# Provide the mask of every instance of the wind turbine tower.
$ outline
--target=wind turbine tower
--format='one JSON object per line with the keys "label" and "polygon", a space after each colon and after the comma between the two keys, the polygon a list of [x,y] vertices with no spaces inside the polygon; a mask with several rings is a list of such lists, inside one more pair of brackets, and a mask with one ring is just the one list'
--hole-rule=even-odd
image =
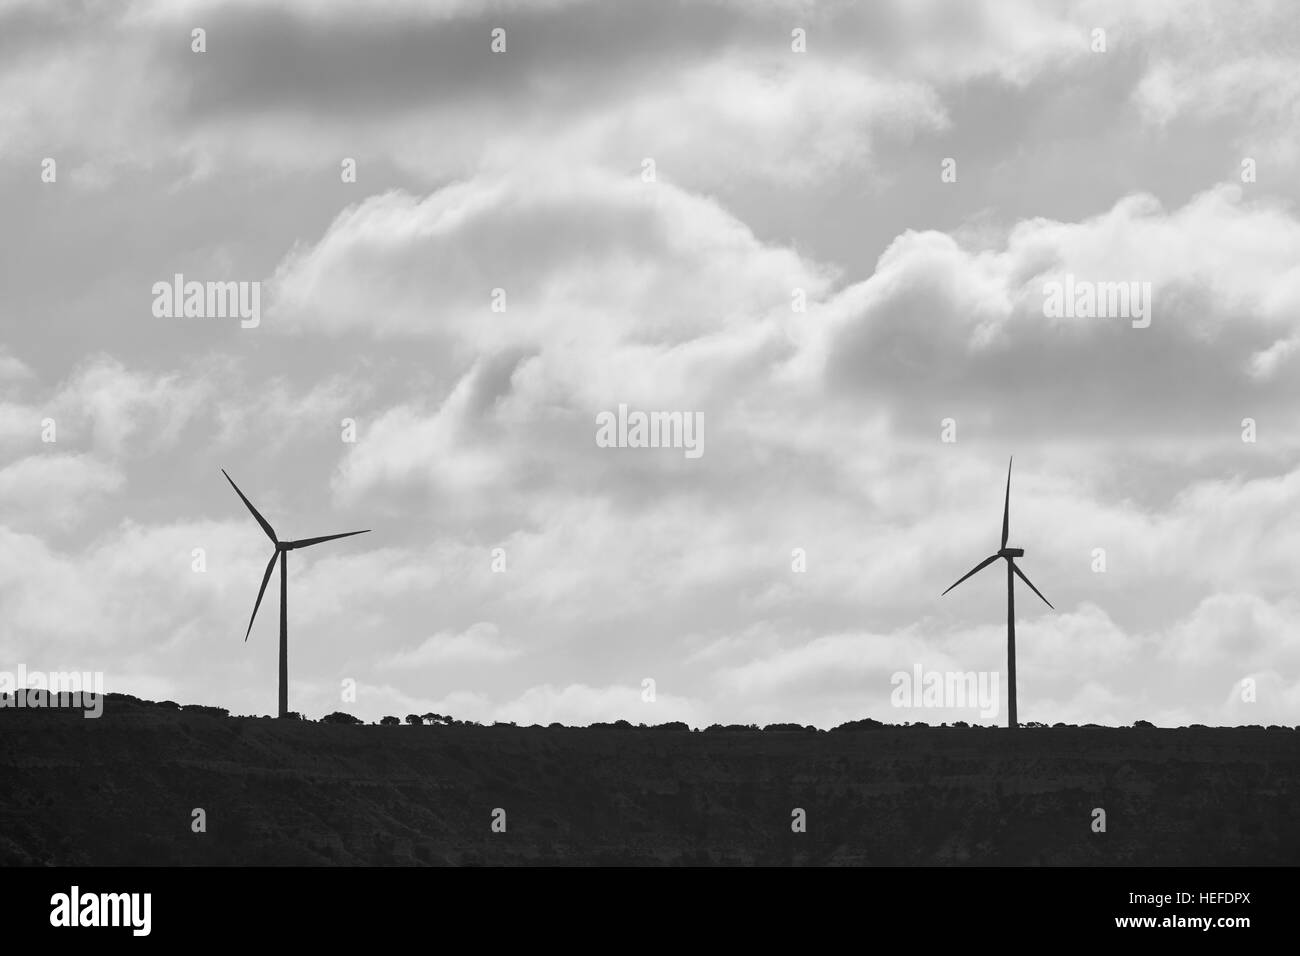
{"label": "wind turbine tower", "polygon": [[1000,558],[1006,560],[1007,570],[1007,639],[1008,729],[1018,728],[1016,686],[1014,583],[1014,577],[1018,575],[1049,608],[1053,607],[1016,564],[1015,559],[1024,555],[1024,549],[1008,547],[1009,529],[1009,499],[1011,464],[1009,460],[1000,550],[982,561],[942,593],[946,594],[958,585]]}
{"label": "wind turbine tower", "polygon": [[288,689],[287,676],[288,662],[287,617],[287,552],[336,539],[366,533],[369,529],[298,540],[284,541],[279,540],[273,528],[251,503],[226,472],[222,469],[223,474],[276,548],[267,565],[246,633],[245,642],[251,632],[251,628],[276,562],[280,563],[280,637],[279,660],[279,717],[284,718],[288,713]]}

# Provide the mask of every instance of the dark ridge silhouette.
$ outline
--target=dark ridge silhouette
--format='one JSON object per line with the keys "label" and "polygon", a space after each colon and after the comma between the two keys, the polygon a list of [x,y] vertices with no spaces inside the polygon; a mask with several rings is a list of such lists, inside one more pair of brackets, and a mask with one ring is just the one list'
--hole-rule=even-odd
{"label": "dark ridge silhouette", "polygon": [[288,541],[280,541],[268,521],[261,515],[226,472],[222,468],[222,473],[276,548],[266,568],[245,635],[246,642],[277,560],[280,565],[280,636],[279,659],[279,715],[282,719],[288,716],[288,697],[287,660],[288,656],[287,623],[287,555],[289,551],[359,534],[368,533],[370,529]]}
{"label": "dark ridge silhouette", "polygon": [[1016,564],[1014,558],[1024,556],[1024,548],[1008,548],[1009,528],[1009,501],[1011,466],[1013,459],[1009,459],[1000,550],[982,561],[942,592],[944,596],[960,584],[1000,558],[1006,559],[1007,567],[1007,637],[1008,728],[1013,730],[1018,728],[1017,709],[1015,646],[1014,577],[1018,576],[1049,608],[1053,607]]}
{"label": "dark ridge silhouette", "polygon": [[[1295,728],[1038,727],[1011,736],[994,727],[892,726],[866,717],[823,732],[792,724],[691,730],[679,722],[646,728],[622,722],[584,728],[484,726],[448,718],[419,730],[363,724],[356,716],[335,711],[317,722],[221,715],[221,708],[185,707],[110,693],[100,719],[85,719],[78,710],[0,709],[0,865],[110,865],[841,864],[1293,865],[1300,862],[1300,739]],[[495,807],[507,811],[507,833],[490,832]],[[794,807],[807,812],[807,833],[790,830]],[[1106,810],[1107,833],[1091,831],[1093,808]],[[205,810],[207,833],[191,831],[193,809]]]}

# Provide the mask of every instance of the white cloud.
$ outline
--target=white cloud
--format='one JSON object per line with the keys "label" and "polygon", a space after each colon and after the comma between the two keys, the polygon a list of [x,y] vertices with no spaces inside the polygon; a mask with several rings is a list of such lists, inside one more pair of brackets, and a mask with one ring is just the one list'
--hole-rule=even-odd
{"label": "white cloud", "polygon": [[[148,456],[172,444],[198,410],[208,391],[203,380],[187,381],[178,374],[129,368],[116,358],[99,354],[80,363],[65,381],[47,395],[0,403],[0,442],[11,447],[41,448],[45,419],[54,419],[54,442],[60,448],[92,452],[103,460]],[[34,382],[23,388],[24,393],[34,390]]]}
{"label": "white cloud", "polygon": [[522,653],[522,649],[504,642],[495,624],[488,622],[477,622],[461,633],[440,632],[427,638],[416,647],[399,651],[389,655],[381,662],[381,666],[413,670],[460,664],[501,664],[515,659]]}
{"label": "white cloud", "polygon": [[[276,270],[268,309],[272,328],[335,334],[354,329],[379,337],[420,335],[479,350],[529,346],[574,350],[624,341],[671,346],[781,310],[789,314],[792,288],[804,288],[812,298],[826,290],[833,275],[790,250],[760,243],[746,226],[709,199],[689,194],[666,182],[647,186],[633,173],[623,176],[571,168],[460,182],[421,199],[399,192],[381,194],[342,211],[319,242],[294,250]],[[493,289],[505,290],[505,311],[493,311]]]}
{"label": "white cloud", "polygon": [[27,456],[0,470],[0,514],[11,527],[66,531],[74,527],[87,512],[100,506],[104,496],[120,491],[124,480],[121,471],[112,464],[95,460],[92,456],[51,453]]}

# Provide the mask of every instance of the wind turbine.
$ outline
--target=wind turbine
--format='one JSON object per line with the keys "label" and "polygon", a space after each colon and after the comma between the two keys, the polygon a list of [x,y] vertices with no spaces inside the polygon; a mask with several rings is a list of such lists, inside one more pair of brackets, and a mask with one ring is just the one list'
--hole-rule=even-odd
{"label": "wind turbine", "polygon": [[945,595],[958,585],[1000,558],[1004,558],[1007,563],[1007,592],[1008,700],[1009,704],[1008,727],[1012,729],[1018,728],[1017,715],[1015,647],[1014,577],[1018,575],[1049,608],[1054,608],[1015,563],[1014,559],[1024,555],[1024,548],[1008,548],[1009,524],[1009,497],[1011,465],[1009,461],[1000,550],[984,560],[944,591]]}
{"label": "wind turbine", "polygon": [[284,718],[288,713],[287,665],[287,552],[332,540],[365,533],[370,529],[290,541],[280,541],[272,527],[251,503],[226,472],[222,469],[223,474],[276,547],[266,568],[245,637],[246,642],[277,559],[280,564],[280,637],[279,660],[279,717]]}

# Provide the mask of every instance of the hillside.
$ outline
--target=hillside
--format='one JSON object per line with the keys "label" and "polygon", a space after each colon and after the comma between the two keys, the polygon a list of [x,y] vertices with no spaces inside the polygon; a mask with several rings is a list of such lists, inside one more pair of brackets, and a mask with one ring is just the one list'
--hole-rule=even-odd
{"label": "hillside", "polygon": [[[0,865],[213,864],[397,865],[446,864],[997,864],[1196,865],[1300,863],[1300,734],[1288,728],[1173,729],[1043,728],[1020,730],[902,727],[819,731],[341,725],[218,716],[110,696],[98,721],[57,710],[0,710]],[[806,810],[807,833],[791,833],[791,811]],[[1091,831],[1094,807],[1106,809],[1107,833]],[[493,809],[506,810],[506,833],[491,832]],[[207,833],[191,832],[193,809],[206,812]]]}

